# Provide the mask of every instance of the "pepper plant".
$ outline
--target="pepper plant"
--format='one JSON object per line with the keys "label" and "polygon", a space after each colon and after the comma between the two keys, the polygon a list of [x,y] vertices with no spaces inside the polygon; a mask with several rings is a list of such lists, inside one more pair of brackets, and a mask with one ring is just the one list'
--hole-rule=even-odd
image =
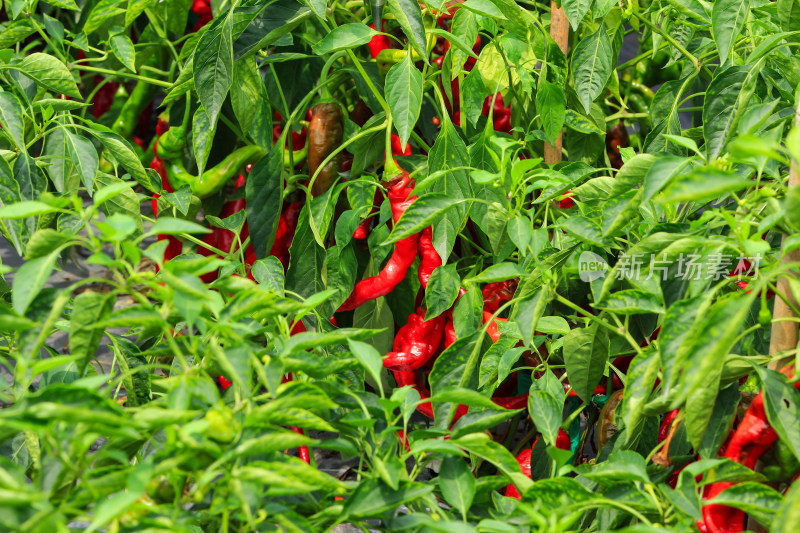
{"label": "pepper plant", "polygon": [[[526,1],[127,0],[8,0],[0,24],[0,235],[0,530],[16,531],[326,531],[342,525],[379,531],[794,531],[800,500],[800,396],[796,379],[800,284],[800,175],[800,2],[796,0],[563,0],[550,5]],[[65,280],[58,272],[71,263],[100,274]],[[556,34],[563,16],[570,26],[566,42]]]}

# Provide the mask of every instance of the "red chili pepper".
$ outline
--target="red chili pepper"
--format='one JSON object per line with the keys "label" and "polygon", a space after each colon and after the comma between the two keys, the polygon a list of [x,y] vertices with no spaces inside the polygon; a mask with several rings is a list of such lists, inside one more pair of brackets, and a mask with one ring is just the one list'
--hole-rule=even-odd
{"label": "red chili pepper", "polygon": [[[380,34],[372,37],[368,44],[372,58],[372,59],[376,59],[381,50],[391,48],[391,43],[389,37],[386,35]],[[376,29],[374,24],[370,24],[370,28]],[[384,26],[382,25],[381,31],[384,31]]]}
{"label": "red chili pepper", "polygon": [[498,328],[498,321],[507,321],[507,319],[498,317],[493,320],[492,321],[493,313],[488,311],[484,311],[483,315],[483,319],[484,325],[491,320],[491,322],[487,329],[487,334],[489,335],[493,342],[497,342],[500,338],[501,334]]}
{"label": "red chili pepper", "polygon": [[[523,474],[530,478],[532,469],[531,459],[532,449],[537,445],[538,438],[530,448],[523,450],[516,458],[521,468]],[[556,448],[569,451],[571,443],[568,434],[563,430],[559,428],[556,441]],[[521,500],[521,495],[513,484],[508,484],[505,491],[505,496]]]}
{"label": "red chili pepper", "polygon": [[270,251],[270,255],[278,258],[286,269],[289,264],[289,251],[294,236],[302,206],[302,202],[291,202],[286,206],[281,215],[278,226],[274,243]]}
{"label": "red chili pepper", "polygon": [[455,331],[452,313],[452,309],[446,312],[445,337],[445,341],[444,345],[445,349],[454,343],[457,339]]}
{"label": "red chili pepper", "polygon": [[482,290],[482,294],[484,299],[484,311],[488,311],[492,314],[496,312],[503,303],[513,298],[518,282],[517,278],[505,281],[488,283]]}
{"label": "red chili pepper", "polygon": [[676,409],[667,413],[659,428],[658,437],[658,442],[660,443],[664,441],[668,436],[670,431],[670,427],[673,421],[679,412],[680,411]]}
{"label": "red chili pepper", "polygon": [[[511,111],[510,107],[505,107],[502,96],[499,92],[496,96],[488,96],[484,101],[482,110],[482,114],[488,118],[491,112],[494,121],[493,124],[495,131],[501,131],[511,134],[511,128],[510,121]],[[493,106],[490,110],[493,98],[494,100]]]}
{"label": "red chili pepper", "polygon": [[[772,428],[767,419],[762,391],[756,396],[744,416],[741,423],[732,436],[724,452],[720,452],[721,456],[753,469],[759,459],[775,442],[778,438],[777,432]],[[745,513],[741,510],[729,506],[711,503],[707,503],[702,509],[702,522],[709,533],[724,533],[745,531]],[[733,484],[728,482],[711,483],[707,486],[704,495],[704,500],[711,500]],[[800,388],[800,381],[794,384],[795,388]]]}
{"label": "red chili pepper", "polygon": [[[119,84],[118,82],[106,82],[95,94],[93,104],[92,112],[95,118],[100,118],[110,109],[113,103]],[[103,77],[97,74],[94,79],[94,85],[96,86],[102,81]]]}
{"label": "red chili pepper", "polygon": [[568,209],[574,207],[574,201],[572,197],[572,195],[570,191],[568,191],[563,199],[559,201],[559,208],[562,209]]}
{"label": "red chili pepper", "polygon": [[[160,234],[156,237],[158,241],[164,240],[168,240],[168,245],[165,251],[165,261],[172,259],[182,253],[183,243],[178,238],[173,235],[166,235]],[[156,155],[149,166],[158,173],[162,181],[162,189],[168,192],[175,192],[167,177],[166,169],[162,160]],[[154,217],[157,218],[158,212],[158,205],[157,198],[161,195],[155,194],[152,200],[152,206]],[[156,153],[157,140],[154,144],[154,153]],[[158,124],[161,125],[161,120]]]}
{"label": "red chili pepper", "polygon": [[[372,223],[372,218],[379,209],[383,199],[379,190],[376,190],[373,206],[368,217],[363,220],[357,227],[353,234],[353,238],[361,240],[368,237]],[[391,133],[391,147],[392,155],[396,157],[412,155],[412,149],[410,144],[406,144],[406,150],[402,150],[400,139],[396,134]],[[350,167],[344,169],[344,161],[342,170],[350,170]],[[352,164],[352,159],[346,161]]]}
{"label": "red chili pepper", "polygon": [[[747,258],[741,258],[736,267],[729,273],[729,277],[733,277],[735,276],[740,278],[752,269],[752,263]],[[735,283],[740,289],[745,290],[745,292],[749,294],[751,292],[748,288],[748,282],[744,281],[739,281]],[[767,289],[766,298],[770,299],[774,297],[774,291]]]}
{"label": "red chili pepper", "polygon": [[418,247],[418,253],[420,258],[420,262],[418,270],[418,276],[420,283],[423,288],[427,287],[429,279],[435,269],[442,265],[442,261],[438,253],[435,249],[432,240],[432,227],[429,226],[422,231],[420,237]]}
{"label": "red chili pepper", "polygon": [[[396,243],[393,254],[386,265],[379,274],[359,281],[355,286],[352,293],[339,309],[339,311],[352,310],[366,302],[388,294],[405,276],[417,253],[417,245],[419,238],[419,234],[415,234]],[[389,183],[387,195],[391,205],[393,219],[395,224],[405,211],[415,200],[417,196],[409,196],[413,189],[413,182],[407,173],[403,172],[401,176],[393,180]]]}
{"label": "red chili pepper", "polygon": [[[303,445],[298,448],[298,455],[301,460],[310,465],[310,453],[308,447],[305,445]],[[295,426],[291,426],[291,430],[300,435],[305,435],[303,430],[300,428]]]}
{"label": "red chili pepper", "polygon": [[197,15],[198,15],[198,19],[191,31],[196,32],[213,19],[211,7],[209,2],[205,0],[195,0],[192,6],[191,11]]}
{"label": "red chili pepper", "polygon": [[368,237],[374,216],[378,211],[383,200],[383,198],[380,189],[376,189],[373,202],[373,205],[369,216],[362,221],[357,227],[353,234],[353,238],[361,240]]}
{"label": "red chili pepper", "polygon": [[393,156],[407,156],[412,155],[411,145],[407,143],[405,150],[402,149],[401,140],[396,134],[392,133],[391,136],[391,151]]}
{"label": "red chili pepper", "polygon": [[426,321],[424,317],[424,310],[418,309],[416,313],[411,314],[406,325],[398,331],[393,347],[394,351],[387,354],[384,360],[384,366],[388,369],[394,371],[413,371],[423,367],[436,353],[441,343],[444,327],[445,318],[443,314]]}

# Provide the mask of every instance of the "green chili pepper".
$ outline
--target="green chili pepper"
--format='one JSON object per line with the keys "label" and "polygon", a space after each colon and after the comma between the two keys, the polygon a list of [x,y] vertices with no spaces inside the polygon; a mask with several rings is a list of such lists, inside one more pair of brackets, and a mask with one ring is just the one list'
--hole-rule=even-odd
{"label": "green chili pepper", "polygon": [[[379,72],[382,77],[386,76],[391,67],[400,62],[407,56],[408,52],[407,50],[388,48],[380,51],[378,54],[376,60]],[[412,59],[419,60],[418,54],[416,52],[412,52]]]}
{"label": "green chili pepper", "polygon": [[194,195],[204,198],[222,189],[230,178],[238,174],[243,166],[256,162],[266,154],[265,150],[259,146],[250,145],[235,150],[214,167],[203,172],[201,176],[195,176],[187,172],[180,157],[169,161],[166,166],[169,181],[175,189],[184,184],[189,184]]}
{"label": "green chili pepper", "polygon": [[156,148],[158,156],[164,160],[171,160],[181,158],[183,154],[183,149],[186,142],[186,129],[183,125],[171,128],[162,134],[158,139]]}
{"label": "green chili pepper", "polygon": [[[159,89],[157,86],[139,81],[127,100],[125,102],[111,128],[115,132],[124,138],[129,138],[138,124],[141,113],[152,101]],[[160,68],[164,54],[160,50],[152,55],[148,59],[145,64],[156,68]]]}

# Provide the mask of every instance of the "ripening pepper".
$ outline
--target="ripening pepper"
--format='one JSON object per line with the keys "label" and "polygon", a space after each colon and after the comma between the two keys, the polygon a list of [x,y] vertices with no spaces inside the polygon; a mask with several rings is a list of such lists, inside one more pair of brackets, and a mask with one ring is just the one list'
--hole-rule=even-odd
{"label": "ripening pepper", "polygon": [[343,141],[344,127],[344,117],[341,107],[335,102],[316,104],[312,109],[312,117],[308,130],[308,164],[309,176],[313,178],[312,188],[311,192],[313,196],[318,196],[326,192],[333,184],[337,177],[342,165],[342,152],[338,151],[323,167],[323,162],[340,147]]}

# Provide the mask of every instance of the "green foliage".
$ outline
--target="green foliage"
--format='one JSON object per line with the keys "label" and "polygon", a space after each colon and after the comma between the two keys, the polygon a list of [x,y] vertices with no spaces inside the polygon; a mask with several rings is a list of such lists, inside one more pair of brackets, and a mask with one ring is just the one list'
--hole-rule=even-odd
{"label": "green foliage", "polygon": [[[787,178],[800,155],[800,129],[793,124],[800,85],[799,1],[561,1],[571,29],[566,55],[551,38],[548,4],[494,0],[438,5],[410,0],[337,2],[294,0],[194,3],[187,0],[7,1],[0,29],[0,404],[0,531],[66,531],[82,521],[89,531],[325,531],[343,523],[386,531],[690,531],[709,514],[709,502],[737,508],[772,531],[795,531],[797,519],[800,395],[790,378],[774,369],[798,364],[796,352],[770,354],[772,311],[778,298],[800,298],[798,282],[777,283],[799,267],[784,258],[798,247],[800,197]],[[413,258],[403,280],[352,312],[337,311],[359,281],[380,274],[398,244],[431,227],[433,256]],[[761,457],[763,474],[749,469],[750,455],[718,456],[753,392],[763,401],[762,429],[778,443]],[[404,340],[410,313],[442,325],[429,359],[413,370],[386,370],[387,352],[425,350],[421,337]],[[334,101],[345,111],[343,142],[315,154],[311,106]],[[332,187],[313,197],[307,186],[312,155],[320,166],[344,158]],[[397,214],[384,195],[403,169],[417,198]],[[225,158],[248,145],[258,154],[251,169]],[[193,197],[191,184],[211,176],[214,195]],[[384,70],[373,58],[380,43],[396,48]],[[564,135],[560,161],[552,162],[545,147]],[[638,40],[638,54],[621,61],[623,39]],[[59,273],[75,261],[88,270],[78,278]],[[708,501],[706,487],[731,482]],[[423,280],[423,261],[436,263]]]}

